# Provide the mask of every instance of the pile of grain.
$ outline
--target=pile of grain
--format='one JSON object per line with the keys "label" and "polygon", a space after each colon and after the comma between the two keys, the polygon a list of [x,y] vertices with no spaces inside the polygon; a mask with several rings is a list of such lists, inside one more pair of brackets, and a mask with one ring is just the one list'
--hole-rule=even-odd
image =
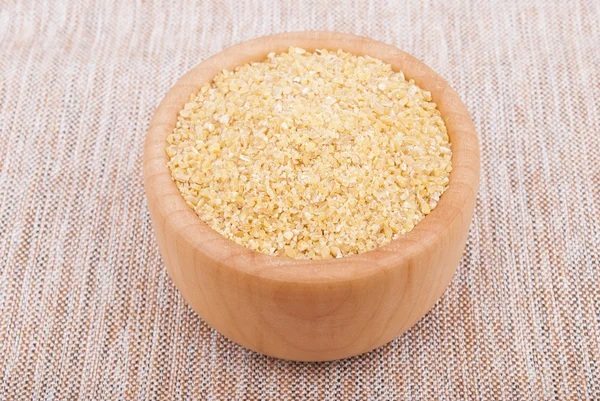
{"label": "pile of grain", "polygon": [[371,250],[385,244],[409,231],[434,208],[448,184],[451,167],[451,149],[445,125],[430,95],[380,60],[345,53],[321,50],[311,53],[299,48],[291,48],[286,53],[269,55],[267,60],[241,66],[233,71],[223,71],[193,95],[180,113],[176,128],[168,138],[167,152],[172,175],[186,202],[214,230],[242,245],[261,252],[305,259],[341,257]]}

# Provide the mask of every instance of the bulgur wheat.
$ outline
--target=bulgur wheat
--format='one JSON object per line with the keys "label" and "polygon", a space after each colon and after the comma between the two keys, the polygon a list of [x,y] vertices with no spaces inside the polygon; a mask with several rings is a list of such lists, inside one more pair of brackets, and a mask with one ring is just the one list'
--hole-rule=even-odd
{"label": "bulgur wheat", "polygon": [[384,62],[367,56],[357,56],[341,51],[316,50],[313,54],[299,48],[290,48],[288,52],[277,55],[270,53],[266,61],[247,64],[230,71],[223,71],[193,95],[180,113],[176,127],[167,140],[168,167],[186,203],[213,229],[241,245],[265,253],[304,259],[325,259],[365,252],[383,245],[413,229],[417,223],[433,210],[448,185],[451,168],[451,148],[445,125],[430,95]]}

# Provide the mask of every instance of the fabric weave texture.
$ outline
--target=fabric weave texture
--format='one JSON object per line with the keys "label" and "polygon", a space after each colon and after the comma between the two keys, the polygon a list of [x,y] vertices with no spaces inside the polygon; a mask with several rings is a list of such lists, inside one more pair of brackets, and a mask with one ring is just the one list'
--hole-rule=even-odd
{"label": "fabric weave texture", "polygon": [[[0,400],[73,400],[78,399],[171,400],[600,400],[600,5],[598,1],[385,1],[214,1],[4,1],[0,2],[0,366]],[[482,173],[478,201],[465,253],[452,283],[434,308],[407,333],[371,353],[345,360],[312,364],[275,360],[242,348],[213,330],[185,304],[166,272],[154,239],[142,184],[142,150],[147,126],[159,101],[180,76],[204,59],[238,42],[273,33],[304,30],[330,30],[356,34],[387,42],[421,59],[449,81],[467,104],[481,141]]]}

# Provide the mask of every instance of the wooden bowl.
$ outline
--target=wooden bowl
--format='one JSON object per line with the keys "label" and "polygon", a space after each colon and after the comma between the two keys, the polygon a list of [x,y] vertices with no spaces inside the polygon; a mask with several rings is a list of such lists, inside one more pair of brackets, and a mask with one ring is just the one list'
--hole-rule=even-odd
{"label": "wooden bowl", "polygon": [[[479,178],[479,151],[476,133],[467,110],[454,90],[431,69],[418,59],[393,47],[367,38],[333,32],[300,32],[281,34],[255,39],[229,48],[201,63],[180,79],[161,102],[150,124],[145,146],[144,165],[145,190],[159,248],[171,277],[185,299],[211,326],[230,339],[257,352],[280,358],[307,361],[333,360],[363,353],[389,342],[420,320],[439,298],[450,281],[463,252],[474,208]],[[223,69],[231,70],[248,62],[264,60],[269,52],[285,52],[292,45],[311,51],[321,48],[340,49],[359,55],[368,55],[383,60],[432,93],[448,129],[453,153],[453,166],[449,186],[433,212],[426,217],[407,235],[373,251],[338,259],[322,260],[300,260],[262,254],[241,246],[213,231],[187,206],[171,178],[165,151],[167,135],[173,131],[178,113],[191,95]]]}

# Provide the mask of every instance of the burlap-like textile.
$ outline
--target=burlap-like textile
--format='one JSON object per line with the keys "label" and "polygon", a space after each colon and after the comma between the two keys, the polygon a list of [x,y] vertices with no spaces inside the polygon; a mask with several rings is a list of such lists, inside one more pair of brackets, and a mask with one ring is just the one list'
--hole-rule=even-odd
{"label": "burlap-like textile", "polygon": [[[468,0],[392,2],[375,1],[189,2],[33,2],[4,0],[0,10],[0,400],[73,399],[408,400],[600,400],[600,3],[592,0],[554,2],[492,2]],[[268,34],[295,30],[333,30],[363,35],[390,43],[419,57],[449,80],[469,107],[481,140],[482,178],[477,207],[465,254],[454,280],[434,309],[406,334],[374,352],[347,360],[317,364],[285,362],[258,355],[231,342],[207,326],[184,302],[167,275],[155,243],[142,186],[142,148],[147,125],[158,102],[179,76],[208,56],[241,41]]]}

